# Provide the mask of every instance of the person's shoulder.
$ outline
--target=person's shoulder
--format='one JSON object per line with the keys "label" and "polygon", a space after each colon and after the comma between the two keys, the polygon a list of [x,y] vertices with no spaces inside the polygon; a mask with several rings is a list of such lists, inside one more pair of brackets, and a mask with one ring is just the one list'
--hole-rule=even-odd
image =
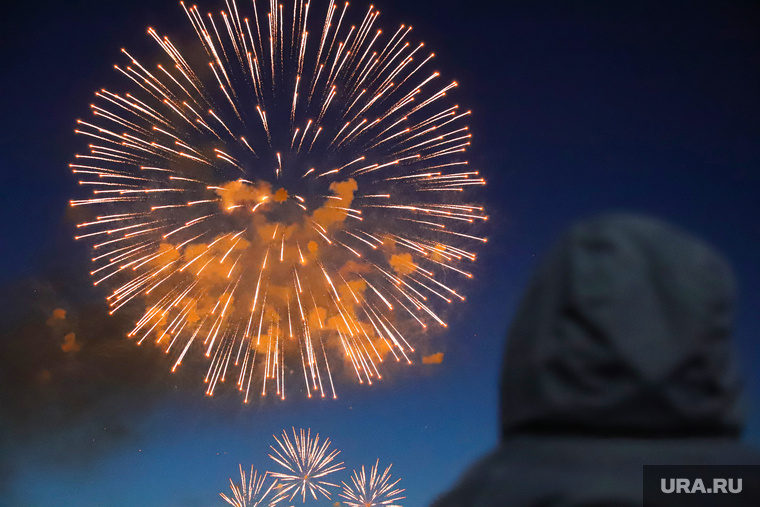
{"label": "person's shoulder", "polygon": [[533,452],[541,445],[532,439],[511,439],[504,442],[496,449],[483,457],[465,471],[452,489],[438,497],[430,507],[480,507],[490,505],[517,505],[519,500],[536,479],[536,475],[543,467],[538,464]]}
{"label": "person's shoulder", "polygon": [[619,439],[543,437],[531,436],[505,439],[499,447],[482,458],[467,470],[453,488],[437,498],[431,507],[476,507],[509,505],[520,507],[554,499],[604,500],[616,505],[638,505],[642,485],[644,464],[678,465],[693,464],[716,465],[760,465],[760,450],[736,441],[725,439]]}

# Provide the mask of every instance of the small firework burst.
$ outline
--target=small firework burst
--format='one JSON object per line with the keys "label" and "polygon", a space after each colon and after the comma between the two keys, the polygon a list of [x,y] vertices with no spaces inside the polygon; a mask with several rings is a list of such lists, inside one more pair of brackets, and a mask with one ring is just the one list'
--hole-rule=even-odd
{"label": "small firework burst", "polygon": [[382,474],[378,474],[379,466],[379,458],[370,470],[369,479],[367,476],[363,465],[360,472],[354,470],[351,478],[352,486],[343,481],[343,490],[340,496],[345,499],[344,503],[351,507],[402,507],[397,502],[405,498],[401,495],[405,489],[399,488],[394,489],[401,479],[391,482],[390,470],[392,465],[388,466]]}
{"label": "small firework burst", "polygon": [[222,493],[219,494],[226,502],[234,507],[274,507],[280,500],[276,494],[276,490],[278,482],[275,478],[265,488],[265,484],[269,473],[259,474],[252,465],[250,473],[247,477],[245,472],[240,464],[240,486],[237,486],[230,478],[230,487],[232,491],[232,496],[231,498]]}
{"label": "small firework burst", "polygon": [[290,501],[297,496],[301,496],[302,502],[306,501],[307,492],[315,501],[319,494],[330,500],[330,492],[327,488],[338,488],[337,484],[326,481],[325,477],[337,471],[344,469],[342,462],[334,462],[341,451],[330,449],[330,440],[326,439],[321,444],[319,434],[312,438],[310,430],[301,429],[297,432],[293,427],[293,442],[284,430],[280,439],[274,436],[279,448],[270,446],[274,454],[269,454],[270,458],[287,470],[286,472],[271,472],[272,477],[278,479],[282,485],[275,497],[278,502],[286,498]]}

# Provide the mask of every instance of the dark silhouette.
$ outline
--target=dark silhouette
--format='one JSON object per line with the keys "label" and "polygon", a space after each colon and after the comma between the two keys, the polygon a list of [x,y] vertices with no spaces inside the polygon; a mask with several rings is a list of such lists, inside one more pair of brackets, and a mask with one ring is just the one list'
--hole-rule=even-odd
{"label": "dark silhouette", "polygon": [[731,340],[734,303],[734,281],[728,264],[708,246],[673,227],[655,220],[627,215],[607,215],[576,224],[556,245],[535,272],[509,331],[501,384],[501,442],[498,448],[470,469],[455,488],[434,502],[434,507],[561,507],[642,506],[643,464],[760,464],[760,453],[737,442],[743,424],[741,386]]}

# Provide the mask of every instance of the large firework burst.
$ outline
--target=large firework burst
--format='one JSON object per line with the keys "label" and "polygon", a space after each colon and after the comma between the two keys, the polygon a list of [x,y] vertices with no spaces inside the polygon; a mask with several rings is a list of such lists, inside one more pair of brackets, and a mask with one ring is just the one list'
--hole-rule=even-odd
{"label": "large firework burst", "polygon": [[279,501],[288,498],[289,502],[299,494],[305,503],[308,492],[316,501],[318,494],[330,499],[330,493],[328,488],[339,486],[325,480],[325,477],[344,468],[342,462],[334,463],[340,451],[330,448],[330,440],[326,439],[320,445],[320,439],[318,434],[312,439],[310,430],[301,429],[297,432],[293,427],[293,442],[284,430],[280,439],[274,437],[278,447],[270,446],[274,454],[269,455],[271,459],[286,469],[286,472],[270,472],[272,477],[276,478],[284,485],[277,494],[275,498]]}
{"label": "large firework burst", "polygon": [[475,260],[474,245],[484,241],[472,228],[487,217],[480,206],[465,201],[469,189],[485,184],[476,171],[469,169],[464,155],[471,136],[463,122],[469,114],[448,99],[457,82],[439,84],[440,74],[429,69],[433,55],[409,39],[411,27],[402,25],[388,35],[376,28],[379,11],[371,6],[358,24],[351,24],[347,5],[297,0],[287,6],[270,1],[268,8],[254,1],[247,18],[234,0],[226,0],[226,10],[203,17],[196,6],[182,6],[199,42],[182,49],[150,27],[148,33],[162,50],[158,65],[143,64],[124,49],[127,64],[114,67],[130,81],[131,88],[121,94],[101,89],[91,107],[95,120],[79,120],[76,132],[89,139],[88,154],[77,155],[71,168],[93,195],[70,202],[91,212],[78,226],[93,248],[93,283],[109,285],[111,313],[129,305],[142,311],[129,335],[139,344],[151,340],[171,355],[176,369],[189,354],[202,353],[209,361],[205,378],[208,394],[229,377],[248,400],[255,389],[285,397],[285,377],[303,377],[304,392],[336,395],[330,358],[340,357],[362,384],[381,377],[379,365],[386,357],[411,363],[413,348],[404,336],[431,324],[445,326],[439,304],[465,299],[453,286],[471,276],[467,265]]}
{"label": "large firework burst", "polygon": [[401,488],[395,488],[400,479],[391,482],[390,465],[379,475],[379,458],[371,469],[368,478],[363,465],[360,472],[354,470],[351,479],[352,485],[342,482],[343,490],[340,496],[345,499],[345,503],[351,507],[402,507],[397,502],[406,497],[400,496],[405,490]]}

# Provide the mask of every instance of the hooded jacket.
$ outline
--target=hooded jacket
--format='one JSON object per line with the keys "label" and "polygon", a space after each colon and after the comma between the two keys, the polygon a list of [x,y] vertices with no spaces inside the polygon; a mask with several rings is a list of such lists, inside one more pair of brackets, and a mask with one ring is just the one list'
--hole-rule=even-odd
{"label": "hooded jacket", "polygon": [[731,341],[734,306],[734,281],[728,264],[707,245],[664,223],[642,217],[617,215],[596,218],[577,224],[557,243],[535,272],[509,330],[501,383],[501,441],[498,448],[469,470],[455,488],[432,504],[436,507],[629,507],[642,505],[643,464],[760,464],[760,454],[736,442],[743,425],[741,387]]}

